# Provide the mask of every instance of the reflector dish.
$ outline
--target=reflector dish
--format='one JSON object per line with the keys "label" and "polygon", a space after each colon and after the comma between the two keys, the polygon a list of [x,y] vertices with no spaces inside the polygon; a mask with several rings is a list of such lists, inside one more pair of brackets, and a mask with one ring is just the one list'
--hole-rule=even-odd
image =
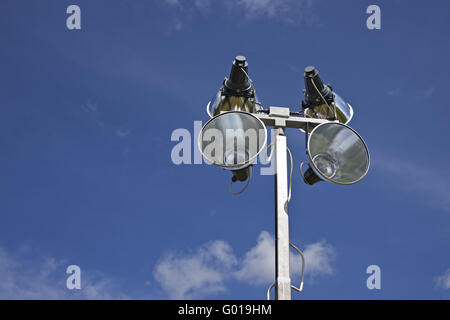
{"label": "reflector dish", "polygon": [[232,111],[242,111],[250,113],[255,113],[259,108],[257,104],[258,100],[257,100],[256,96],[251,97],[239,96],[224,96],[221,90],[219,90],[212,100],[208,103],[207,107],[207,111],[211,118],[223,112]]}
{"label": "reflector dish", "polygon": [[308,155],[314,172],[321,178],[337,184],[346,185],[354,184],[359,181],[365,176],[369,169],[370,159],[367,146],[357,132],[342,123],[332,122],[324,123],[314,128],[310,134],[307,146]]}
{"label": "reflector dish", "polygon": [[333,91],[334,103],[333,101],[333,106],[336,110],[336,117],[339,122],[344,124],[348,124],[352,118],[353,116],[353,109],[351,105],[343,100],[339,95],[334,92]]}
{"label": "reflector dish", "polygon": [[[336,118],[340,123],[347,124],[349,123],[353,116],[353,109],[351,105],[343,100],[339,95],[332,91],[333,98],[333,102],[329,104],[329,108],[325,103],[314,107],[305,109],[304,114],[305,117],[310,118],[328,119],[333,117],[334,114],[336,114]],[[308,130],[311,132],[312,128]],[[299,129],[303,132],[305,130]]]}
{"label": "reflector dish", "polygon": [[238,111],[231,111],[222,113],[209,120],[202,129],[198,141],[199,148],[205,160],[210,163],[227,169],[234,170],[244,168],[252,164],[257,157],[265,147],[267,138],[266,128],[262,121],[250,113]]}

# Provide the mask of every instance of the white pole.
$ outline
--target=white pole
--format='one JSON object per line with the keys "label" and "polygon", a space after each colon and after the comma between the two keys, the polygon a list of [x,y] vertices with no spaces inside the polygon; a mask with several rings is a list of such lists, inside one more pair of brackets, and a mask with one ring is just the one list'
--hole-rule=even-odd
{"label": "white pole", "polygon": [[275,164],[276,168],[275,179],[275,244],[276,252],[275,256],[276,280],[276,300],[291,300],[291,285],[289,265],[289,228],[288,205],[287,156],[287,148],[286,137],[282,128],[277,128],[276,133],[274,150],[275,154]]}

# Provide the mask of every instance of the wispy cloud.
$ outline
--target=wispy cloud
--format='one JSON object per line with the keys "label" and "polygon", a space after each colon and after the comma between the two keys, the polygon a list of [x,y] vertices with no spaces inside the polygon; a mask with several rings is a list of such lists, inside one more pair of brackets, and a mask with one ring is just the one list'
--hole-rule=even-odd
{"label": "wispy cloud", "polygon": [[[244,254],[243,258],[239,259],[235,256],[230,245],[223,241],[214,241],[188,254],[177,254],[171,253],[164,256],[155,266],[154,277],[169,297],[175,299],[184,299],[199,298],[225,292],[227,281],[235,280],[252,285],[270,285],[274,280],[275,271],[274,240],[273,236],[266,231],[262,231],[258,237],[256,245]],[[304,251],[306,262],[306,274],[309,278],[321,275],[329,275],[333,273],[332,264],[335,258],[334,249],[324,241],[307,245]],[[291,276],[299,275],[301,271],[300,258],[291,253]]]}
{"label": "wispy cloud", "polygon": [[[303,23],[310,24],[317,20],[316,15],[313,11],[313,0],[231,0],[227,1],[209,0],[162,0],[165,4],[176,9],[177,18],[173,20],[174,24],[171,29],[173,30],[180,31],[183,25],[181,17],[185,20],[188,16],[193,17],[196,13],[209,14],[220,12],[222,14],[227,15],[235,20],[239,16],[249,21],[261,19],[268,19],[275,20],[290,24],[301,24]],[[238,19],[241,21],[244,19]]]}
{"label": "wispy cloud", "polygon": [[448,269],[447,269],[445,273],[435,278],[434,280],[436,287],[446,290],[450,290],[450,268]]}
{"label": "wispy cloud", "polygon": [[434,208],[448,212],[450,212],[450,176],[442,171],[434,170],[430,167],[421,165],[410,160],[396,157],[391,155],[378,153],[375,157],[375,162],[382,164],[374,167],[380,172],[383,172],[391,177],[396,177],[396,179],[389,179],[394,183],[390,183],[391,186],[396,186],[402,190],[416,193],[418,195],[413,199],[423,201],[428,205]]}
{"label": "wispy cloud", "polygon": [[287,17],[292,18],[291,14],[292,15],[297,15],[299,23],[304,19],[303,13],[308,10],[312,7],[312,0],[237,0],[236,4],[246,10],[247,16],[256,18],[265,17],[271,18],[280,17]]}
{"label": "wispy cloud", "polygon": [[400,88],[396,88],[391,90],[387,93],[387,94],[392,97],[400,97],[402,92],[401,93],[401,89]]}
{"label": "wispy cloud", "polygon": [[433,82],[429,82],[424,86],[417,88],[418,87],[404,85],[400,87],[395,87],[387,91],[387,95],[393,97],[401,97],[409,102],[418,103],[422,103],[428,100],[438,93],[439,89],[439,85]]}
{"label": "wispy cloud", "polygon": [[129,136],[132,131],[128,128],[121,126],[116,127],[116,130],[114,124],[107,125],[104,119],[107,117],[103,107],[103,111],[99,106],[99,104],[88,99],[87,102],[82,105],[81,108],[86,114],[86,116],[91,122],[95,124],[95,126],[101,128],[102,132],[106,132],[110,133],[115,130],[114,134],[119,138],[123,138]]}
{"label": "wispy cloud", "polygon": [[175,6],[180,6],[180,4],[179,0],[165,0],[163,1],[170,5]]}
{"label": "wispy cloud", "polygon": [[118,128],[116,131],[116,135],[119,137],[126,137],[130,134],[130,130],[128,129],[122,128]]}
{"label": "wispy cloud", "polygon": [[66,280],[68,276],[65,271],[68,264],[61,260],[57,260],[53,258],[31,258],[27,256],[19,255],[12,255],[4,249],[0,247],[0,299],[127,299],[126,295],[120,293],[113,281],[99,274],[88,274],[82,270],[82,275],[81,280],[82,286],[80,290],[69,290],[66,286]]}
{"label": "wispy cloud", "polygon": [[100,118],[100,114],[98,104],[97,102],[93,102],[89,98],[86,103],[81,106],[82,110],[87,113],[87,116],[90,120],[92,122],[97,126],[103,128],[105,124],[104,123]]}
{"label": "wispy cloud", "polygon": [[427,99],[431,97],[435,92],[436,91],[436,87],[433,85],[431,85],[424,89],[417,91],[416,96],[421,99]]}
{"label": "wispy cloud", "polygon": [[98,106],[97,103],[93,102],[92,101],[88,99],[89,100],[85,103],[87,104],[82,105],[82,109],[86,112],[96,112],[98,110]]}

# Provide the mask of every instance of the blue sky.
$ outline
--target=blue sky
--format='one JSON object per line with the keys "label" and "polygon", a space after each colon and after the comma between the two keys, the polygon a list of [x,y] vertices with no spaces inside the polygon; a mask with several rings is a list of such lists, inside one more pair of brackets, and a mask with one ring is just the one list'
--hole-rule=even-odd
{"label": "blue sky", "polygon": [[[348,188],[324,183],[311,187],[305,185],[295,169],[290,214],[291,241],[304,250],[308,257],[304,292],[293,294],[293,299],[450,299],[450,154],[447,93],[450,64],[448,1],[434,0],[432,4],[419,1],[234,0],[225,2],[209,0],[99,1],[1,1],[0,5],[0,263],[0,298],[264,299],[266,290],[273,281],[272,257],[274,225],[273,177],[255,174],[248,189],[240,197],[228,193],[229,172],[206,165],[175,165],[171,159],[173,130],[184,128],[193,133],[194,121],[207,121],[205,106],[229,72],[235,55],[245,54],[258,95],[264,106],[279,105],[298,109],[302,98],[304,66],[313,65],[319,69],[322,79],[353,105],[355,115],[350,125],[364,137],[371,154],[371,168],[364,180]],[[303,134],[291,129],[287,134],[296,167],[305,159]],[[69,291],[65,286],[66,268],[73,263],[82,269],[82,290]],[[66,29],[66,8],[73,3],[81,7],[81,30]],[[373,263],[381,267],[381,290],[366,289],[366,268]],[[366,29],[366,7],[376,3],[381,9],[381,30]],[[292,273],[293,284],[300,282],[297,268]]]}

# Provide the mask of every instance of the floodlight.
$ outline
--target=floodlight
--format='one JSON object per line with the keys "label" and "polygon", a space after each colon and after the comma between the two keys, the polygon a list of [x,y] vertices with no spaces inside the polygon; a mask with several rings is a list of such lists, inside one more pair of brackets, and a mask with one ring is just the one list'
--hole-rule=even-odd
{"label": "floodlight", "polygon": [[309,135],[307,146],[307,152],[310,162],[310,166],[303,175],[303,179],[307,184],[312,185],[319,181],[324,180],[343,185],[348,185],[353,184],[361,180],[366,174],[369,168],[370,160],[369,153],[366,145],[363,140],[357,132],[346,125],[336,122],[328,122],[315,127]]}
{"label": "floodlight", "polygon": [[320,77],[317,69],[313,66],[309,66],[305,68],[304,78],[305,86],[304,95],[305,99],[302,103],[303,112],[305,117],[333,120],[337,120],[341,123],[347,124],[353,116],[353,109],[350,104],[346,103],[337,93],[333,92],[331,85],[324,85]]}
{"label": "floodlight", "polygon": [[218,166],[232,171],[233,175],[232,181],[245,181],[250,176],[249,167],[261,152],[266,144],[267,137],[266,128],[262,121],[252,114],[257,112],[260,108],[251,79],[248,75],[248,64],[244,56],[237,56],[233,62],[229,78],[224,78],[223,85],[212,100],[207,104],[207,113],[211,118],[202,129],[199,139],[199,148],[206,161]]}
{"label": "floodlight", "polygon": [[[370,163],[369,153],[366,145],[358,133],[346,125],[353,118],[353,108],[335,93],[330,85],[324,85],[317,70],[312,66],[305,68],[304,78],[305,82],[304,98],[301,110],[291,111],[289,107],[271,106],[263,110],[257,99],[253,83],[248,74],[248,64],[244,56],[237,56],[233,62],[229,78],[225,78],[223,85],[207,106],[207,112],[210,118],[201,131],[198,138],[198,148],[206,162],[230,171],[233,175],[230,184],[230,192],[234,195],[241,194],[247,187],[251,179],[251,170],[258,156],[266,149],[267,156],[268,149],[272,146],[271,159],[273,153],[275,201],[275,283],[270,286],[267,295],[270,300],[270,289],[275,287],[277,300],[291,300],[291,289],[301,293],[303,286],[305,259],[303,253],[289,241],[289,218],[288,209],[291,198],[293,163],[292,154],[287,145],[286,129],[295,128],[305,132],[306,146],[309,162],[300,164],[300,172],[306,184],[313,185],[321,180],[343,185],[349,185],[358,182],[367,174]],[[289,247],[294,248],[302,257],[302,279],[299,289],[291,284]],[[234,192],[232,188],[233,182],[247,180],[246,184],[240,192]],[[274,128],[270,146],[266,148],[267,140],[266,125]],[[309,168],[304,173],[303,164],[307,164]],[[291,165],[288,174],[288,154]]]}
{"label": "floodlight", "polygon": [[207,113],[211,118],[218,115],[222,112],[231,111],[241,111],[253,113],[260,109],[253,85],[248,75],[248,64],[244,56],[236,56],[231,68],[230,77],[223,80],[223,85],[207,105]]}
{"label": "floodlight", "polygon": [[[205,160],[210,163],[229,170],[237,170],[245,168],[252,164],[257,157],[263,150],[266,144],[267,136],[266,128],[262,121],[254,115],[246,112],[238,111],[230,111],[221,113],[208,121],[202,129],[198,141],[199,148]],[[242,181],[244,178],[237,178]]]}

